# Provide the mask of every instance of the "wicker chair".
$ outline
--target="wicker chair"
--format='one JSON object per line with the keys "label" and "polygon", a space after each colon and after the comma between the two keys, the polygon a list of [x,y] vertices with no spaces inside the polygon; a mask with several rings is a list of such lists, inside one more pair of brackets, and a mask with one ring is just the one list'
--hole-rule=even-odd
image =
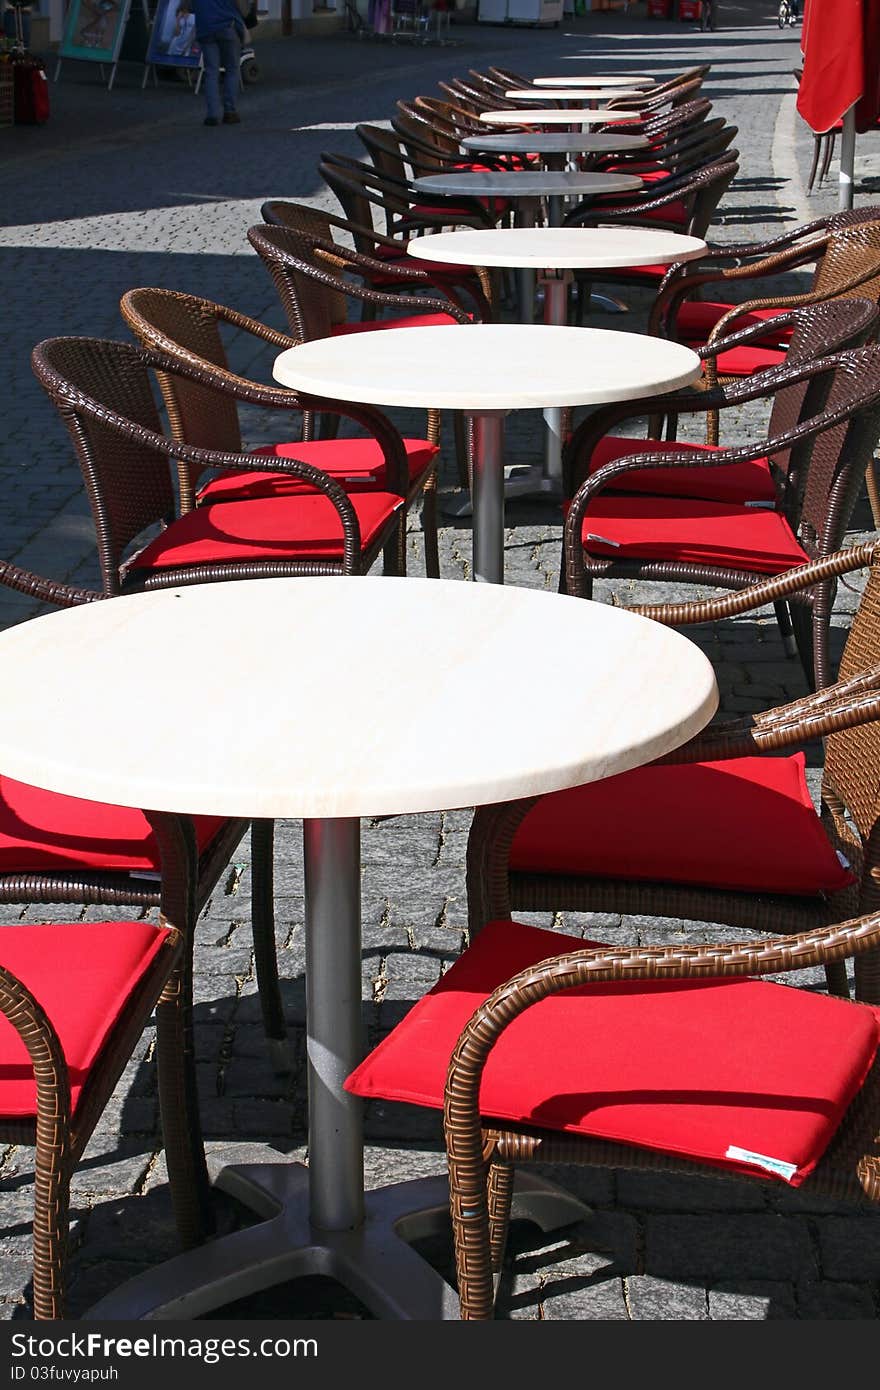
{"label": "wicker chair", "polygon": [[[706,394],[702,408],[723,408],[788,388],[805,388],[797,425],[790,424],[798,396],[786,397],[782,433],[740,447],[694,452],[688,448],[624,455],[602,465],[579,485],[570,505],[564,526],[564,583],[569,594],[589,598],[596,578],[696,583],[726,589],[743,589],[767,576],[781,576],[812,560],[824,559],[841,545],[867,465],[880,434],[880,348],[867,346],[798,365],[770,369],[733,388]],[[791,611],[802,662],[820,689],[832,680],[828,642],[833,586],[828,581],[803,594]],[[788,458],[776,507],[763,497],[757,505],[729,500],[706,480],[714,470],[734,466],[739,480],[757,463]],[[676,492],[665,496],[648,475],[672,468]],[[706,470],[703,483],[683,489],[681,469]],[[639,488],[655,486],[655,492],[629,489],[627,475],[641,469]],[[678,401],[699,411],[700,393],[682,394]],[[632,407],[633,417],[656,409],[656,398]],[[658,607],[658,615],[674,622],[680,605]]]}
{"label": "wicker chair", "polygon": [[[384,453],[387,489],[348,493],[323,470],[287,457],[266,458],[187,445],[164,435],[149,373],[184,377],[213,393],[217,376],[176,358],[103,339],[70,337],[44,340],[32,351],[32,367],[70,432],[85,481],[96,531],[103,590],[106,595],[220,580],[282,576],[365,573],[382,554],[386,572],[399,572],[399,513],[407,494],[407,464],[400,436],[379,412],[332,402],[312,401],[314,409],[350,415],[371,432]],[[176,506],[172,472],[174,462],[196,470],[210,469],[233,477],[233,488],[259,471],[274,476],[271,495],[206,504],[182,514]],[[269,402],[269,388],[248,386],[242,379],[238,397],[263,406]],[[289,495],[277,495],[278,473],[291,476]],[[290,394],[278,389],[277,404],[289,409]],[[164,527],[144,544],[145,532]]]}
{"label": "wicker chair", "polygon": [[497,218],[480,204],[478,199],[459,198],[437,199],[427,202],[410,181],[393,178],[370,163],[345,156],[324,152],[319,162],[318,172],[338,199],[348,217],[353,221],[365,221],[354,210],[365,201],[380,210],[384,220],[384,234],[392,238],[408,238],[413,235],[446,227],[467,226],[483,228],[496,226]]}
{"label": "wicker chair", "polygon": [[[875,1058],[880,1021],[880,915],[876,888],[880,787],[880,547],[865,546],[788,576],[787,586],[870,563],[871,573],[835,687],[749,719],[711,728],[657,763],[586,787],[476,810],[467,852],[471,944],[435,987],[349,1078],[346,1088],[366,1098],[404,1099],[443,1110],[461,1316],[490,1318],[511,1210],[514,1163],[529,1160],[792,1183],[813,1197],[860,1203],[880,1200],[880,1065]],[[826,737],[821,821],[801,798],[798,814],[783,817],[779,789],[767,795],[766,844],[749,829],[753,862],[744,863],[745,802],[728,807],[733,833],[710,849],[738,884],[752,874],[751,888],[701,887],[689,839],[696,834],[705,849],[712,835],[698,820],[706,812],[720,829],[719,783],[760,782],[755,770],[793,763],[774,755]],[[581,940],[511,921],[511,912],[567,909],[655,913],[763,933],[747,941],[665,946],[615,946]],[[653,801],[685,811],[659,837],[672,839],[661,882],[638,875],[660,846],[645,843],[645,789],[651,777],[676,779],[689,772],[714,783],[710,801]],[[820,966],[843,989],[849,959],[854,961],[858,1003],[752,978]],[[542,840],[547,856],[572,857],[582,866],[525,871],[524,860],[548,826],[554,802],[562,837]],[[852,863],[852,883],[831,895],[803,889],[810,872],[842,875],[834,850],[840,845]],[[626,828],[611,851],[629,867],[612,882],[602,858],[615,838],[616,792],[626,796]],[[765,602],[778,590],[775,581],[727,601],[730,613]],[[681,607],[680,616],[697,622],[715,613],[700,603]],[[783,844],[782,821],[798,827],[800,849]],[[669,882],[680,858],[684,882]],[[778,891],[785,872],[801,879]]]}
{"label": "wicker chair", "polygon": [[[179,1234],[185,1247],[202,1239],[207,1222],[207,1179],[194,1089],[190,997],[196,847],[191,824],[168,816],[149,816],[163,865],[159,920],[5,926],[0,933],[0,1143],[36,1146],[33,1228],[33,1316],[39,1320],[64,1318],[70,1182],[73,1172],[152,1013],[156,1011],[159,1096],[170,1188]],[[41,901],[40,888],[22,881],[21,901]]]}
{"label": "wicker chair", "polygon": [[[159,378],[173,437],[185,443],[232,453],[243,452],[237,401],[253,402],[262,387],[229,371],[220,329],[226,324],[272,342],[276,348],[295,346],[295,341],[210,300],[154,287],[129,290],[119,304],[124,319],[140,345],[198,367],[212,388],[182,376]],[[347,493],[385,489],[384,455],[376,438],[281,441],[253,450],[254,458],[293,457],[320,469],[341,483]],[[252,473],[241,479],[223,477],[201,482],[197,471],[182,463],[178,466],[182,510],[216,501],[270,495],[275,488],[282,496],[289,488],[289,479],[283,474]],[[428,488],[436,468],[437,446],[426,439],[409,438],[402,440],[407,462],[407,507]],[[290,430],[290,416],[303,414],[297,394],[276,387],[266,389],[266,404],[277,409],[286,397],[283,430]],[[439,573],[436,528],[430,533],[430,518],[425,528],[428,575]],[[405,573],[406,509],[400,511],[398,567]],[[344,411],[357,417],[358,410]]]}

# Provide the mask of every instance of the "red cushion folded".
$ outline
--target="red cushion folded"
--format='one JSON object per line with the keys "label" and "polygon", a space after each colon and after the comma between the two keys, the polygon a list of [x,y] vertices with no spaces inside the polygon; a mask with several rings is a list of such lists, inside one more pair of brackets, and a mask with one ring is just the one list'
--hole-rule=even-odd
{"label": "red cushion folded", "polygon": [[[322,494],[313,493],[202,505],[179,518],[138,554],[133,570],[259,559],[303,559],[313,556],[323,559],[341,558],[343,547],[342,521],[334,505]],[[379,490],[353,493],[350,498],[359,521],[363,548],[369,547],[389,519],[402,503],[402,498]]]}
{"label": "red cushion folded", "polygon": [[[864,1081],[877,1050],[880,1014],[875,1008],[761,980],[713,980],[602,984],[564,991],[531,1007],[507,1028],[487,1061],[480,1093],[480,1110],[486,1117],[606,1139],[800,1185],[824,1152],[844,1111]],[[380,1097],[440,1108],[447,1069],[457,1038],[477,1007],[507,978],[553,955],[591,947],[593,943],[509,921],[490,922],[440,980],[348,1078],[345,1088],[364,1097]]]}
{"label": "red cushion folded", "polygon": [[[729,349],[718,354],[715,358],[718,376],[744,377],[784,362],[786,354],[784,350],[751,345]],[[687,344],[695,348],[703,344]]]}
{"label": "red cushion folded", "polygon": [[[160,867],[158,849],[153,832],[141,811],[49,792],[0,775],[0,874],[76,869],[156,873]],[[221,817],[193,817],[200,854],[204,852],[225,822]]]}
{"label": "red cushion folded", "polygon": [[[332,439],[302,443],[297,441],[262,446],[251,451],[255,456],[290,458],[321,468],[350,491],[365,487],[382,487],[385,482],[384,456],[377,441],[369,439]],[[213,478],[199,491],[199,500],[226,501],[301,493],[312,490],[309,485],[287,475],[254,470],[243,470]],[[403,442],[406,453],[410,484],[414,482],[429,466],[440,450],[427,440],[406,437]]]}
{"label": "red cushion folded", "polygon": [[586,552],[619,560],[678,561],[775,574],[809,561],[782,514],[759,507],[753,508],[689,498],[613,494],[604,491],[589,503],[582,530]]}
{"label": "red cushion folded", "polygon": [[[633,469],[619,475],[608,486],[618,490],[655,494],[667,494],[735,503],[763,500],[775,506],[776,494],[767,459],[763,458],[739,464],[708,468],[669,467],[646,470]],[[602,466],[619,458],[646,453],[687,453],[696,457],[720,452],[716,446],[619,437],[609,435],[602,438],[593,451],[590,462],[590,474],[594,473]]]}
{"label": "red cushion folded", "polygon": [[[72,1106],[74,1111],[85,1084],[116,1021],[124,1011],[131,995],[170,933],[146,922],[124,922],[2,927],[0,931],[0,963],[25,985],[39,1002],[59,1036],[70,1076]],[[0,1117],[23,1117],[36,1115],[36,1089],[30,1057],[19,1035],[5,1016],[0,1015]]]}
{"label": "red cushion folded", "polygon": [[854,882],[853,874],[840,863],[815,810],[806,784],[804,754],[787,757],[748,757],[716,762],[641,767],[597,782],[542,796],[521,823],[511,847],[510,866],[514,871],[694,884],[730,890],[809,895],[838,892]]}
{"label": "red cushion folded", "polygon": [[444,313],[426,313],[369,321],[362,321],[339,324],[334,326],[331,331],[331,336],[339,336],[400,328],[413,328],[456,324],[457,320],[452,315]]}
{"label": "red cushion folded", "polygon": [[[675,320],[675,336],[681,340],[705,342],[715,325],[735,305],[719,302],[689,300],[680,307]],[[731,321],[725,332],[735,332],[762,322],[768,322],[767,342],[786,343],[794,330],[790,327],[775,328],[772,321],[789,311],[783,307],[750,310]]]}

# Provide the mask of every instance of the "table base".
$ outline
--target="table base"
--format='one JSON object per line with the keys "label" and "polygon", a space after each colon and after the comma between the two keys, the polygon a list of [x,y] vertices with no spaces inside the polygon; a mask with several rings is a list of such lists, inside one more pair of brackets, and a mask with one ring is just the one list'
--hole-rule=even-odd
{"label": "table base", "polygon": [[[364,1224],[350,1231],[324,1231],[310,1223],[308,1168],[299,1162],[224,1165],[216,1176],[216,1184],[264,1219],[258,1224],[220,1238],[174,1258],[127,1282],[86,1311],[85,1320],[191,1320],[232,1302],[294,1278],[317,1274],[333,1278],[364,1304],[377,1318],[389,1320],[459,1320],[457,1292],[406,1242],[449,1230],[448,1186],[445,1176],[415,1179],[366,1193]],[[546,1232],[585,1218],[590,1212],[578,1198],[530,1173],[516,1173],[512,1218],[530,1220]]]}
{"label": "table base", "polygon": [[[503,494],[505,500],[536,498],[548,499],[560,503],[562,499],[562,488],[555,478],[547,476],[544,466],[538,463],[505,465],[503,470],[504,474]],[[440,506],[445,515],[457,518],[473,516],[473,503],[470,495],[458,498],[440,498]]]}

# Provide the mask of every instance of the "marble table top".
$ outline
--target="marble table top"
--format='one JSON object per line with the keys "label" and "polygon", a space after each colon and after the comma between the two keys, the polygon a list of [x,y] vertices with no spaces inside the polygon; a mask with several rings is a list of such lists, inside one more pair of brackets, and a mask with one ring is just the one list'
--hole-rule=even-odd
{"label": "marble table top", "polygon": [[606,403],[631,399],[640,395],[674,390],[697,380],[702,366],[695,352],[668,340],[627,332],[541,324],[477,324],[391,329],[369,334],[369,344],[358,334],[313,340],[279,354],[272,370],[279,383],[309,395],[371,404],[456,409],[473,412]]}
{"label": "marble table top", "polygon": [[465,171],[417,177],[412,183],[420,193],[437,195],[480,194],[505,198],[578,195],[585,196],[636,190],[643,186],[643,180],[635,175],[585,171],[546,171],[529,169],[510,171]]}
{"label": "marble table top", "polygon": [[[614,75],[593,75],[578,76],[540,76],[532,79],[532,85],[536,87],[557,87],[566,88],[579,86],[600,88],[634,88],[638,91],[652,87],[655,83],[655,79],[648,76]],[[614,95],[621,95],[618,91]]]}
{"label": "marble table top", "polygon": [[469,135],[460,142],[464,149],[476,151],[510,153],[561,154],[574,152],[591,153],[603,153],[626,152],[648,147],[650,142],[647,137],[606,132],[594,133],[585,131],[537,132],[489,133],[485,135]]}
{"label": "marble table top", "polygon": [[[696,645],[672,629],[605,604],[519,587],[377,576],[263,579],[188,586],[112,599],[36,618],[0,633],[4,678],[0,686],[0,765],[10,777],[62,793],[148,809],[234,817],[356,817],[463,807],[576,785],[633,767],[673,749],[704,726],[717,707],[713,667]],[[553,670],[553,718],[523,720],[521,707],[539,670]]]}
{"label": "marble table top", "polygon": [[701,239],[658,229],[620,227],[616,228],[540,227],[532,228],[463,229],[411,239],[408,250],[412,256],[442,263],[523,268],[570,269],[594,267],[619,268],[695,260],[705,253],[706,243]]}
{"label": "marble table top", "polygon": [[607,100],[620,97],[633,97],[643,95],[638,88],[623,88],[612,91],[608,89],[572,86],[553,90],[545,88],[512,88],[505,91],[505,98],[519,102],[556,100],[589,101]]}
{"label": "marble table top", "polygon": [[637,122],[642,119],[640,113],[604,108],[591,110],[578,108],[558,108],[513,110],[509,108],[504,110],[490,110],[480,113],[479,119],[488,124],[514,125],[533,124],[542,125],[547,124],[604,124],[610,122]]}

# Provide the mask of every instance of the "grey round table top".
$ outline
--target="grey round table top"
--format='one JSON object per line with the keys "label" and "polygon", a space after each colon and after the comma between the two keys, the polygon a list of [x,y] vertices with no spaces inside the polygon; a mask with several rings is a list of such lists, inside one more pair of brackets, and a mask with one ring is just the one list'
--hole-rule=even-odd
{"label": "grey round table top", "polygon": [[498,124],[502,125],[605,124],[612,122],[639,122],[642,118],[640,113],[604,108],[591,110],[579,108],[515,109],[508,108],[503,110],[488,110],[480,113],[479,119],[489,125]]}
{"label": "grey round table top", "polygon": [[643,149],[651,144],[646,136],[611,133],[593,133],[582,131],[567,132],[514,132],[467,136],[461,142],[464,149],[479,152],[557,154],[580,152],[585,153],[612,153]]}
{"label": "grey round table top", "polygon": [[310,396],[388,406],[394,405],[479,412],[615,402],[675,390],[698,379],[702,363],[694,351],[670,340],[628,332],[542,324],[482,323],[389,329],[364,335],[356,334],[313,340],[283,352],[275,359],[273,374],[278,382]]}
{"label": "grey round table top", "polygon": [[[719,699],[712,665],[695,643],[665,626],[609,605],[521,587],[410,578],[325,576],[228,581],[124,596],[36,618],[0,633],[4,678],[0,686],[0,765],[8,775],[53,791],[144,809],[238,817],[348,817],[418,812],[476,805],[576,785],[632,768],[675,748],[707,723]],[[522,702],[539,670],[553,671],[553,718],[522,719]],[[230,661],[229,634],[235,633],[235,659]]]}
{"label": "grey round table top", "polygon": [[613,228],[541,227],[532,228],[461,229],[412,239],[409,245],[410,255],[442,263],[548,269],[619,268],[695,260],[706,252],[706,243],[701,239],[659,229],[617,227]]}
{"label": "grey round table top", "polygon": [[467,171],[418,177],[414,181],[414,186],[422,194],[483,195],[507,198],[528,197],[536,198],[542,195],[595,195],[636,190],[642,186],[642,179],[634,175],[584,171],[564,171],[519,170],[515,171]]}
{"label": "grey round table top", "polygon": [[621,88],[612,90],[573,85],[562,88],[549,89],[545,87],[519,88],[512,88],[505,91],[505,98],[516,102],[561,101],[595,101],[642,96],[643,94],[637,87]]}
{"label": "grey round table top", "polygon": [[577,76],[541,76],[532,78],[532,86],[543,88],[568,88],[580,86],[586,87],[619,88],[631,87],[640,90],[649,88],[655,85],[655,79],[645,75],[605,75],[592,74]]}

